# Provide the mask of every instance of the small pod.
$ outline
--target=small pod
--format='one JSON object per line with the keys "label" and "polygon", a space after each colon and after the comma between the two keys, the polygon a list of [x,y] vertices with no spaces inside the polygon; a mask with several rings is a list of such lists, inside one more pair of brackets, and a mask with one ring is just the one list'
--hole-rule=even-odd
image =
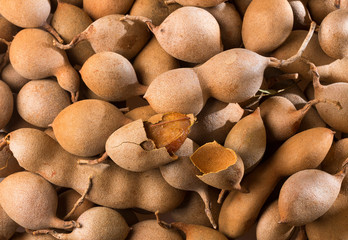
{"label": "small pod", "polygon": [[86,157],[94,156],[105,151],[105,144],[109,136],[117,129],[123,125],[131,121],[123,115],[120,110],[110,103],[100,100],[94,100],[91,99],[87,100],[82,100],[70,105],[61,111],[53,121],[52,126],[56,138],[60,145],[67,151],[75,155]]}
{"label": "small pod", "polygon": [[16,232],[16,229],[20,226],[15,222],[9,217],[1,206],[0,204],[0,239],[4,239],[5,240],[10,239],[12,235]]}
{"label": "small pod", "polygon": [[1,79],[11,88],[12,92],[17,93],[18,93],[23,86],[28,82],[30,81],[30,80],[23,77],[16,72],[13,67],[11,63],[10,63],[2,70],[1,75]]}
{"label": "small pod", "polygon": [[119,54],[114,52],[105,52],[107,51],[97,53],[90,57],[83,65],[80,71],[82,79],[88,88],[98,96],[108,101],[124,101],[131,97],[142,95],[146,92],[147,87],[139,83],[134,69],[131,63],[126,58]]}
{"label": "small pod", "polygon": [[86,211],[79,217],[77,221],[81,224],[81,228],[76,228],[70,233],[58,233],[48,229],[47,233],[51,234],[54,238],[65,240],[78,240],[82,239],[87,240],[108,240],[115,239],[122,240],[126,239],[130,229],[121,214],[114,210],[110,208],[102,207],[95,207]]}
{"label": "small pod", "polygon": [[25,171],[12,174],[3,180],[0,184],[0,198],[1,206],[9,216],[12,219],[21,226],[32,230],[36,230],[48,228],[69,229],[80,226],[74,221],[64,221],[56,217],[56,212],[58,200],[57,194],[52,185],[40,176],[30,172]]}
{"label": "small pod", "polygon": [[256,236],[257,240],[289,240],[293,234],[295,229],[295,227],[287,224],[279,224],[280,219],[278,207],[278,200],[276,200],[268,206],[264,212],[262,213],[260,218],[258,221],[256,229]]}
{"label": "small pod", "polygon": [[196,150],[190,157],[192,162],[203,174],[197,176],[200,180],[211,186],[224,190],[231,190],[235,189],[240,190],[241,188],[240,183],[244,174],[244,167],[243,162],[239,155],[231,149],[223,147],[215,141],[213,142],[207,143]]}
{"label": "small pod", "polygon": [[335,201],[340,191],[342,182],[348,171],[348,164],[347,160],[342,170],[335,175],[331,175],[321,170],[311,169],[301,171],[296,173],[289,177],[283,185],[280,191],[278,205],[280,217],[280,222],[295,226],[300,226],[312,222],[324,214],[332,205]]}
{"label": "small pod", "polygon": [[228,134],[225,140],[224,146],[228,148],[232,149],[240,156],[243,161],[245,172],[248,172],[256,166],[261,160],[263,156],[266,149],[266,130],[260,114],[260,108],[257,108],[253,113],[241,119],[231,130]]}
{"label": "small pod", "polygon": [[308,0],[308,7],[311,14],[312,19],[319,24],[321,24],[323,20],[326,16],[332,12],[337,10],[340,8],[346,8],[344,1],[338,0]]}
{"label": "small pod", "polygon": [[74,68],[70,64],[67,56],[64,51],[53,46],[52,43],[54,39],[51,34],[39,29],[24,29],[17,34],[11,44],[9,54],[11,63],[16,72],[25,78],[30,79],[40,79],[55,76],[60,86],[71,93],[73,101],[77,101],[80,79],[78,74]]}
{"label": "small pod", "polygon": [[166,229],[159,226],[156,220],[146,220],[135,224],[135,225],[131,226],[131,231],[127,239],[128,240],[183,240],[183,239],[179,233],[179,232],[174,229]]}

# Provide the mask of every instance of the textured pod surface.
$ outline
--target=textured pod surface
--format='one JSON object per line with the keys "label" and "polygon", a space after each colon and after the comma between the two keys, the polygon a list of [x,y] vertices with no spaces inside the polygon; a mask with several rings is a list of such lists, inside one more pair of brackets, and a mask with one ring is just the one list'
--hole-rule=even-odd
{"label": "textured pod surface", "polygon": [[83,10],[90,16],[95,20],[108,15],[115,14],[123,14],[127,12],[131,7],[134,1],[135,0],[105,0],[98,2],[97,2],[93,0],[84,0],[83,3]]}
{"label": "textured pod surface", "polygon": [[6,18],[7,20],[20,27],[25,28],[30,28],[39,27],[43,26],[47,19],[50,13],[51,9],[50,0],[0,0],[0,14]]}
{"label": "textured pod surface", "polygon": [[132,7],[130,11],[130,15],[137,16],[143,16],[148,18],[151,19],[153,24],[156,25],[160,25],[167,16],[171,13],[182,6],[178,5],[180,4],[167,4],[162,0],[136,0],[132,6]]}
{"label": "textured pod surface", "polygon": [[75,103],[62,110],[53,121],[52,126],[58,142],[64,149],[73,154],[80,156],[93,156],[103,152],[105,148],[105,144],[108,137],[117,129],[126,123],[128,119],[124,117],[120,110],[111,104],[101,100],[83,100]]}
{"label": "textured pod surface", "polygon": [[181,68],[177,69],[171,70],[160,75],[151,83],[144,96],[144,98],[148,101],[150,105],[156,113],[177,112],[187,114],[192,113],[196,115],[201,111],[208,97],[204,90],[203,90],[197,75],[194,70],[187,68]]}
{"label": "textured pod surface", "polygon": [[196,0],[176,0],[174,1],[184,6],[189,6],[206,7],[211,7],[216,6],[221,3],[225,1],[221,0],[208,0],[204,1]]}
{"label": "textured pod surface", "polygon": [[156,38],[154,36],[150,41],[134,59],[133,66],[136,72],[140,82],[145,85],[150,85],[151,83],[156,77],[165,72],[180,67],[179,61],[167,53],[163,49],[159,44]]}
{"label": "textured pod surface", "polygon": [[6,126],[9,121],[10,121],[13,111],[14,104],[13,97],[11,90],[8,85],[4,82],[0,80],[0,113],[1,111],[0,120],[0,129],[1,129]]}
{"label": "textured pod surface", "polygon": [[[335,5],[336,1],[334,0],[308,0],[308,7],[312,17],[314,21],[320,24],[327,15],[332,12],[337,10],[338,9]],[[341,0],[341,8],[345,8],[346,4],[347,4],[345,0]]]}
{"label": "textured pod surface", "polygon": [[2,70],[1,75],[1,79],[11,88],[12,92],[18,93],[19,91],[26,83],[30,81],[30,80],[23,77],[18,74],[14,69],[11,63],[10,63]]}
{"label": "textured pod surface", "polygon": [[223,204],[220,212],[219,221],[219,230],[230,237],[238,237],[244,234],[252,225],[256,220],[259,213],[263,205],[281,178],[287,176],[304,169],[315,168],[319,165],[326,155],[330,148],[333,140],[333,133],[330,129],[324,128],[314,128],[299,133],[290,138],[273,154],[271,158],[260,164],[248,175],[243,179],[242,186],[250,191],[247,193],[233,191],[228,195]]}
{"label": "textured pod surface", "polygon": [[[274,50],[284,42],[290,34],[293,26],[293,13],[290,5],[287,0],[253,0],[248,7],[243,18],[242,31],[242,37],[245,48],[260,54],[268,53]],[[254,37],[256,33],[257,38]]]}
{"label": "textured pod surface", "polygon": [[220,232],[214,229],[207,227],[193,224],[189,224],[178,222],[176,222],[171,224],[172,227],[179,229],[185,233],[186,237],[187,240],[194,240],[198,239],[211,240],[227,240],[227,238]]}
{"label": "textured pod surface", "polygon": [[314,221],[325,213],[331,207],[338,195],[340,190],[343,177],[335,176],[329,174],[323,171],[314,169],[309,169],[298,172],[289,177],[283,185],[280,191],[278,204],[280,217],[281,217],[281,222],[296,226],[301,226]]}
{"label": "textured pod surface", "polygon": [[62,50],[54,47],[52,43],[54,39],[49,33],[39,29],[24,29],[17,34],[11,44],[9,56],[12,65],[16,72],[22,76],[29,79],[40,79],[52,76],[56,76],[59,84],[62,88],[74,94],[78,91],[79,83],[80,80],[78,75],[74,68],[69,63],[66,53]]}
{"label": "textured pod surface", "polygon": [[181,240],[183,239],[180,234],[176,230],[172,229],[166,229],[160,226],[159,225],[156,220],[145,220],[147,221],[142,221],[130,227],[132,228],[132,229],[127,239],[130,240],[164,240],[162,239],[171,240]]}
{"label": "textured pod surface", "polygon": [[[51,22],[52,27],[56,30],[65,42],[70,42],[74,36],[80,33],[86,29],[92,22],[91,18],[80,8],[65,2],[60,1],[56,10],[53,15]],[[81,65],[91,56],[95,53],[88,41],[78,43],[73,49],[66,50],[71,62]]]}
{"label": "textured pod surface", "polygon": [[123,101],[133,96],[141,95],[145,93],[146,87],[139,84],[135,71],[131,63],[123,56],[114,52],[101,52],[93,55],[84,63],[80,71],[82,78],[87,87],[97,95],[109,101]]}
{"label": "textured pod surface", "polygon": [[53,227],[60,228],[59,225],[63,225],[63,221],[58,219],[55,215],[57,207],[58,198],[53,186],[40,176],[29,172],[18,172],[9,176],[2,181],[0,185],[0,199],[1,205],[10,218],[12,219],[22,227],[35,230]]}
{"label": "textured pod surface", "polygon": [[280,219],[278,207],[278,201],[275,201],[271,204],[270,204],[262,214],[257,224],[256,231],[257,240],[289,240],[294,232],[295,228],[292,226],[285,224],[281,224],[279,223]]}
{"label": "textured pod surface", "polygon": [[133,58],[145,45],[150,37],[150,34],[146,26],[143,22],[136,20],[124,20],[120,21],[120,19],[123,15],[116,14],[112,14],[101,18],[92,23],[84,32],[86,33],[86,37],[90,43],[93,49],[96,53],[106,51],[110,51],[115,52],[120,54],[128,59]]}
{"label": "textured pod surface", "polygon": [[0,239],[4,239],[6,240],[11,238],[11,237],[15,232],[18,227],[18,224],[11,219],[6,213],[2,207],[0,205]]}
{"label": "textured pod surface", "polygon": [[224,50],[240,47],[242,44],[242,38],[241,34],[242,24],[242,20],[238,12],[232,3],[224,2],[214,7],[208,8],[205,9],[209,12],[215,17],[219,24],[221,33],[221,38]]}
{"label": "textured pod surface", "polygon": [[192,127],[189,136],[192,140],[194,140],[197,144],[202,145],[208,142],[216,141],[221,144],[223,143],[228,133],[234,125],[236,123],[239,121],[244,113],[244,109],[241,108],[239,104],[235,103],[224,103],[213,98],[209,98],[201,112],[197,116],[197,121]]}
{"label": "textured pod surface", "polygon": [[211,14],[205,10],[195,7],[182,7],[172,13],[157,27],[152,27],[152,31],[155,35],[157,40],[165,51],[177,59],[193,63],[202,63],[222,51],[221,37],[219,24]]}
{"label": "textured pod surface", "polygon": [[[341,59],[344,57],[348,56],[348,32],[344,26],[348,24],[348,9],[341,9],[334,11],[326,16],[320,26],[318,34],[319,38],[319,42],[322,49],[327,55],[333,58],[337,59]],[[340,22],[340,24],[336,23]]]}
{"label": "textured pod surface", "polygon": [[67,152],[54,140],[42,131],[26,128],[15,131],[10,134],[11,141],[9,146],[14,155],[22,167],[32,172],[38,173],[50,182],[56,185],[71,188],[83,195],[87,187],[89,177],[93,177],[92,181],[93,185],[87,196],[88,199],[96,204],[118,209],[127,208],[139,208],[153,212],[157,210],[164,212],[171,210],[178,206],[182,201],[184,197],[184,192],[176,189],[167,184],[161,175],[160,171],[156,169],[142,173],[136,173],[124,170],[112,162],[108,162],[108,167],[103,164],[91,166],[87,165],[79,165],[77,162],[77,157]]}
{"label": "textured pod surface", "polygon": [[223,102],[238,103],[248,100],[256,94],[262,84],[264,71],[270,63],[270,59],[264,57],[246,49],[237,48],[225,51],[216,55],[200,66],[194,68],[198,75],[202,85],[209,91],[209,95]]}
{"label": "textured pod surface", "polygon": [[81,228],[75,228],[71,233],[66,235],[67,238],[62,239],[73,239],[96,240],[115,239],[124,240],[127,236],[130,230],[126,222],[120,213],[110,208],[102,207],[95,207],[86,211],[79,217],[77,221],[81,224]]}
{"label": "textured pod surface", "polygon": [[266,132],[264,124],[261,117],[259,108],[251,114],[245,117],[238,122],[231,130],[228,134],[225,140],[224,146],[233,150],[240,156],[243,161],[244,167],[246,172],[250,171],[254,167],[260,162],[266,149]]}
{"label": "textured pod surface", "polygon": [[153,145],[153,141],[148,138],[145,130],[143,120],[136,120],[120,128],[110,135],[106,143],[106,151],[108,155],[116,164],[125,169],[130,171],[141,172],[156,168],[162,165],[166,164],[175,160],[176,158],[172,157],[164,147],[157,149],[158,148],[148,149],[144,149],[141,144],[150,140]]}
{"label": "textured pod surface", "polygon": [[348,90],[348,83],[336,83],[324,86],[322,85],[315,86],[314,90],[315,98],[320,99],[330,99],[330,101],[336,101],[340,103],[341,109],[331,103],[317,103],[316,108],[320,116],[328,125],[332,127],[336,130],[341,131],[348,134],[348,125],[346,124],[348,119],[348,98],[346,97],[346,93]]}
{"label": "textured pod surface", "polygon": [[70,98],[68,94],[62,89],[56,81],[52,80],[33,80],[24,85],[18,94],[16,102],[18,112],[23,119],[28,122],[34,125],[39,127],[46,128],[51,124],[57,115],[66,107],[70,105]]}

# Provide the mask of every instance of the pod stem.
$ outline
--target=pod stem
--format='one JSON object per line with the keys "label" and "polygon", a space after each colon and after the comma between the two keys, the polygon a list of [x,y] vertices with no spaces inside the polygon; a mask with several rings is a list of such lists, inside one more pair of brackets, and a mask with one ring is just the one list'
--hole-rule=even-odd
{"label": "pod stem", "polygon": [[65,45],[61,43],[56,41],[57,40],[53,40],[53,45],[63,50],[67,50],[73,48],[80,42],[88,39],[88,35],[95,31],[95,27],[92,25],[90,25],[87,29],[77,35],[72,39],[70,43],[66,44]]}
{"label": "pod stem", "polygon": [[337,9],[340,9],[341,1],[342,0],[335,0],[335,3],[334,4]]}
{"label": "pod stem", "polygon": [[348,173],[348,158],[343,162],[342,167],[342,169],[337,173],[334,175],[336,176],[344,178]]}
{"label": "pod stem", "polygon": [[147,23],[147,25],[151,32],[155,32],[154,31],[157,26],[156,26],[153,24],[151,19],[146,17],[140,16],[136,16],[126,15],[122,17],[121,16],[120,21],[128,20],[137,21],[137,20],[140,21],[144,22],[146,25]]}
{"label": "pod stem", "polygon": [[222,204],[222,200],[224,197],[227,191],[228,190],[222,189],[219,194],[217,202],[218,204]]}
{"label": "pod stem", "polygon": [[59,43],[63,43],[64,41],[60,36],[58,32],[49,24],[46,21],[42,27],[43,27],[43,28],[57,39]]}
{"label": "pod stem", "polygon": [[77,200],[72,209],[63,219],[64,220],[66,220],[71,217],[71,215],[75,212],[78,207],[82,205],[86,197],[92,186],[92,176],[89,176],[88,181],[88,185],[86,189],[80,198]]}
{"label": "pod stem", "polygon": [[217,225],[214,220],[211,209],[211,203],[209,199],[208,189],[204,190],[195,191],[199,194],[203,201],[205,206],[205,213],[214,229],[218,228],[217,227]]}
{"label": "pod stem", "polygon": [[313,85],[314,89],[319,89],[323,88],[323,87],[320,82],[320,76],[317,68],[315,64],[311,62],[307,59],[302,57],[301,60],[302,61],[308,64],[310,68],[310,70],[313,75]]}
{"label": "pod stem", "polygon": [[316,27],[316,23],[313,21],[312,20],[309,31],[306,37],[301,46],[295,55],[285,60],[280,60],[276,58],[272,57],[268,59],[270,59],[270,63],[269,66],[277,68],[279,68],[290,65],[291,64],[301,58],[301,57],[312,37]]}
{"label": "pod stem", "polygon": [[164,3],[167,5],[178,3],[174,0],[164,0]]}
{"label": "pod stem", "polygon": [[71,90],[70,95],[71,93],[71,99],[72,103],[79,101],[78,100],[79,95],[79,91],[73,92]]}
{"label": "pod stem", "polygon": [[77,162],[78,164],[83,165],[87,164],[88,165],[93,165],[101,163],[105,161],[108,157],[107,153],[105,152],[100,158],[96,159],[88,160],[90,159],[78,159]]}
{"label": "pod stem", "polygon": [[52,230],[43,230],[31,231],[25,230],[29,233],[30,233],[35,236],[36,235],[46,235],[48,234],[52,236],[57,239],[67,240],[72,238],[69,238],[69,234],[61,233],[57,233],[56,231]]}

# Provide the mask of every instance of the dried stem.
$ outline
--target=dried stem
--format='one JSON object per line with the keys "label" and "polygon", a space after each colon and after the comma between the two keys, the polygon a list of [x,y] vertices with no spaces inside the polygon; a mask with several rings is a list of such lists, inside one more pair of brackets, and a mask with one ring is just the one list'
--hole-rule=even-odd
{"label": "dried stem", "polygon": [[152,22],[152,20],[146,17],[141,16],[137,16],[125,15],[125,16],[120,18],[120,21],[128,20],[137,21],[137,20],[146,23],[151,32],[154,32],[154,29],[158,26],[155,26]]}
{"label": "dried stem", "polygon": [[74,205],[72,209],[63,219],[66,220],[71,217],[71,215],[75,212],[78,207],[82,205],[86,197],[92,186],[92,176],[89,176],[88,181],[88,185],[85,191],[82,195],[77,201]]}
{"label": "dried stem", "polygon": [[0,151],[2,151],[5,147],[9,145],[10,143],[9,135],[6,135],[5,137],[0,140]]}
{"label": "dried stem", "polygon": [[209,199],[209,195],[207,191],[208,191],[207,189],[205,190],[197,191],[197,192],[201,197],[204,203],[205,207],[205,213],[214,229],[218,228],[217,227],[217,225],[214,220],[211,209],[211,203]]}
{"label": "dried stem", "polygon": [[174,0],[164,0],[164,3],[167,5],[174,4],[177,2]]}
{"label": "dried stem", "polygon": [[63,50],[67,50],[72,48],[74,47],[80,42],[88,39],[88,35],[95,31],[95,29],[93,25],[90,25],[86,30],[77,35],[72,39],[70,43],[66,44],[65,45],[61,43],[54,40],[53,41],[53,45]]}
{"label": "dried stem", "polygon": [[56,30],[49,24],[46,21],[42,27],[51,34],[57,39],[59,43],[63,43],[64,41],[60,36]]}
{"label": "dried stem", "polygon": [[278,68],[286,66],[300,59],[308,44],[312,37],[316,27],[316,23],[313,21],[312,20],[309,31],[306,37],[298,51],[295,55],[285,60],[280,60],[276,58],[272,57],[270,59],[270,66],[273,67]]}
{"label": "dried stem", "polygon": [[227,190],[222,189],[219,194],[217,202],[218,204],[222,204],[222,200],[224,197],[227,191]]}
{"label": "dried stem", "polygon": [[78,164],[83,165],[85,164],[92,165],[98,164],[104,162],[108,157],[107,153],[105,152],[100,158],[91,160],[87,159],[78,159],[77,162]]}

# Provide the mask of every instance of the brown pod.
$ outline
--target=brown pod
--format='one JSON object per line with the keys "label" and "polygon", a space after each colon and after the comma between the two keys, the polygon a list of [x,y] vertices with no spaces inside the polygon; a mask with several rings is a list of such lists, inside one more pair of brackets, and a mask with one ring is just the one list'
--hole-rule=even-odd
{"label": "brown pod", "polygon": [[307,8],[307,4],[308,0],[290,0],[289,3],[292,9],[294,17],[294,24],[293,29],[308,29],[312,20],[308,9]]}
{"label": "brown pod", "polygon": [[268,67],[272,67],[279,68],[287,65],[299,59],[302,53],[311,37],[315,27],[315,23],[313,23],[309,32],[305,40],[295,55],[288,59],[283,61],[274,58],[264,57],[246,49],[237,48],[228,50],[220,53],[216,55],[203,64],[192,69],[188,68],[182,68],[171,70],[160,75],[151,83],[144,96],[148,101],[152,108],[157,112],[168,112],[173,111],[198,114],[202,109],[208,97],[213,97],[223,102],[233,103],[246,101],[255,95],[259,89],[263,81],[264,70]]}
{"label": "brown pod", "polygon": [[241,108],[239,104],[235,103],[224,103],[213,98],[209,98],[201,112],[197,116],[197,123],[193,125],[190,133],[189,137],[197,143],[197,144],[202,145],[208,142],[216,141],[221,144],[223,143],[228,133],[234,125],[236,123],[239,121],[244,113],[244,109]]}
{"label": "brown pod", "polygon": [[214,16],[219,24],[221,33],[221,38],[224,49],[225,50],[242,46],[242,38],[241,34],[242,24],[242,20],[238,12],[232,3],[224,2],[214,7],[208,8],[204,8]]}
{"label": "brown pod", "polygon": [[66,107],[70,105],[70,100],[69,96],[59,85],[56,81],[52,80],[32,80],[22,87],[17,96],[16,102],[17,110],[20,116],[26,121],[34,125],[39,127],[46,128],[50,125],[58,114]]}
{"label": "brown pod", "polygon": [[1,206],[0,204],[0,239],[6,240],[11,238],[12,236],[16,231],[16,229],[20,226],[15,222],[9,217]]}
{"label": "brown pod", "polygon": [[[332,143],[334,132],[326,128],[314,128],[296,134],[283,143],[273,155],[267,160],[260,164],[249,174],[245,177],[242,183],[242,187],[250,191],[247,193],[233,191],[229,194],[223,203],[219,218],[219,230],[228,236],[234,238],[241,236],[251,227],[256,220],[259,213],[263,205],[281,178],[291,175],[296,172],[304,169],[317,168],[326,155],[330,148]],[[232,222],[235,224],[230,224]]]}
{"label": "brown pod", "polygon": [[92,177],[92,186],[87,195],[87,199],[97,204],[113,208],[139,208],[153,212],[157,210],[164,212],[169,211],[177,207],[182,201],[184,197],[184,192],[173,188],[162,177],[160,171],[156,169],[141,173],[130,172],[119,167],[110,160],[107,165],[104,164],[92,166],[77,164],[77,157],[67,152],[54,140],[42,131],[29,128],[23,128],[10,133],[9,136],[9,146],[14,155],[22,167],[28,170],[39,174],[52,183],[56,185],[73,189],[82,195],[86,190],[90,177]]}
{"label": "brown pod", "polygon": [[348,57],[345,57],[341,59],[338,59],[328,64],[324,65],[318,66],[318,70],[317,70],[320,76],[320,79],[327,83],[345,82],[347,83],[348,81],[346,77],[348,73],[346,66],[347,66],[348,62]]}
{"label": "brown pod", "polygon": [[[301,90],[295,83],[293,86],[287,86],[284,91],[278,94],[280,96],[284,97],[290,101],[290,103],[291,101],[297,110],[298,110],[302,108],[307,104],[308,100],[304,93]],[[321,119],[318,113],[315,108],[309,108],[308,112],[307,113],[303,118],[300,125],[299,131],[301,131],[316,127],[325,127],[326,123]]]}
{"label": "brown pod", "polygon": [[280,190],[278,205],[280,217],[280,222],[295,226],[301,226],[314,221],[325,213],[332,205],[335,201],[340,191],[342,182],[348,171],[347,161],[341,171],[334,175],[331,175],[321,170],[311,169],[300,171],[294,174],[287,179]]}
{"label": "brown pod", "polygon": [[13,113],[14,103],[13,95],[12,94],[11,90],[8,85],[4,82],[0,80],[0,113],[1,111],[0,120],[0,129],[4,128],[10,120]]}
{"label": "brown pod", "polygon": [[161,46],[168,54],[180,60],[192,63],[202,63],[222,51],[220,28],[218,22],[210,13],[203,9],[195,7],[183,7],[177,9],[166,18],[159,26],[155,26],[151,21],[151,19],[134,16],[126,16],[126,19],[139,19],[145,22],[153,33]]}
{"label": "brown pod", "polygon": [[34,235],[31,233],[24,232],[22,233],[18,233],[18,232],[10,239],[13,240],[56,240],[56,238],[55,238],[50,235]]}
{"label": "brown pod", "polygon": [[313,20],[319,24],[321,24],[321,23],[326,16],[330,13],[337,10],[338,9],[347,7],[347,4],[345,0],[308,0],[308,8],[313,19]]}
{"label": "brown pod", "polygon": [[179,240],[183,240],[183,239],[179,233],[174,229],[166,229],[159,226],[156,220],[146,220],[138,223],[130,227],[132,228],[132,229],[127,239],[128,240]]}
{"label": "brown pod", "polygon": [[207,91],[203,89],[199,79],[195,71],[189,68],[180,68],[168,71],[158,76],[149,86],[144,96],[154,110],[159,113],[172,112],[178,112],[186,114],[191,113],[197,115],[202,109],[208,98]]}
{"label": "brown pod", "polygon": [[[4,149],[0,151],[0,178],[4,178],[11,174],[15,173],[16,172],[23,171],[23,168],[20,167],[17,160],[14,157],[12,153],[8,148],[9,147],[4,147]],[[0,139],[4,139],[2,138],[5,137],[6,133],[0,132]],[[0,146],[2,142],[3,143],[4,140],[0,140]]]}
{"label": "brown pod", "polygon": [[[89,16],[80,8],[76,6],[67,3],[60,0],[57,8],[53,15],[51,22],[52,27],[57,31],[65,42],[70,42],[75,36],[83,31],[93,22]],[[81,65],[91,56],[95,53],[91,46],[89,42],[80,42],[75,48],[67,50],[67,54],[72,64],[76,64]]]}
{"label": "brown pod", "polygon": [[131,97],[142,95],[146,92],[147,87],[139,83],[134,69],[131,63],[126,58],[119,54],[114,52],[108,52],[104,52],[96,53],[87,60],[83,65],[80,71],[82,79],[88,88],[95,93],[95,94],[108,101],[123,101]]}
{"label": "brown pod", "polygon": [[192,191],[197,192],[200,196],[204,203],[205,214],[206,214],[212,226],[215,228],[217,227],[214,219],[213,218],[210,206],[210,197],[208,192],[209,188],[206,184],[199,180],[196,176],[200,173],[191,162],[188,156],[192,154],[198,147],[194,142],[189,139],[187,139],[182,147],[178,153],[180,157],[176,161],[160,167],[160,170],[163,177],[170,185],[178,189],[188,191]]}
{"label": "brown pod", "polygon": [[[294,19],[291,7],[287,0],[253,0],[248,7],[243,18],[242,33],[243,42],[246,48],[260,54],[268,53],[274,50],[282,44],[289,36],[292,30]],[[257,39],[254,37],[257,32]]]}
{"label": "brown pod", "polygon": [[[58,198],[57,217],[58,217],[65,220],[77,220],[79,216],[89,209],[95,206],[95,204],[86,199],[83,200],[82,204],[77,207],[75,211],[71,214],[70,213],[74,207],[81,197],[81,195],[75,191],[71,189],[59,194]],[[70,216],[66,217],[69,213]]]}
{"label": "brown pod", "polygon": [[150,33],[143,22],[136,20],[119,20],[125,15],[113,14],[112,15],[108,15],[97,20],[92,23],[82,32],[74,37],[70,43],[66,45],[59,44],[58,42],[53,42],[56,46],[62,49],[70,49],[72,48],[81,41],[88,40],[93,49],[96,53],[106,51],[116,52],[129,59],[133,58],[140,51],[150,38]]}
{"label": "brown pod", "polygon": [[314,97],[317,99],[329,99],[330,101],[334,101],[339,102],[340,108],[336,107],[331,103],[319,103],[315,106],[320,116],[328,125],[336,130],[346,133],[348,133],[348,125],[346,124],[348,120],[348,99],[346,98],[344,93],[348,90],[348,83],[335,83],[327,85],[322,85],[319,80],[319,75],[315,66],[311,63],[311,67],[313,74]]}
{"label": "brown pod", "polygon": [[111,14],[125,14],[131,7],[134,1],[135,0],[104,0],[101,2],[96,2],[93,0],[84,0],[83,3],[83,10],[90,16],[95,20]]}
{"label": "brown pod", "polygon": [[310,101],[300,109],[296,110],[295,106],[287,99],[285,97],[277,96],[272,96],[266,100],[260,105],[261,115],[265,125],[268,139],[272,141],[283,141],[294,135],[298,130],[300,126],[302,120],[305,115],[313,104],[316,104],[320,101],[316,100]]}
{"label": "brown pod", "polygon": [[[0,15],[0,38],[4,39],[9,42],[12,41],[13,38],[19,30],[19,28],[7,20],[7,19]],[[7,48],[7,45],[1,42],[0,43],[0,53],[5,52]]]}
{"label": "brown pod", "polygon": [[289,240],[293,234],[295,229],[295,227],[287,224],[279,224],[280,219],[278,207],[278,200],[270,204],[262,214],[259,220],[258,221],[256,229],[256,234],[257,240]]}
{"label": "brown pod", "polygon": [[58,233],[51,230],[45,231],[54,237],[58,239],[67,240],[78,240],[82,239],[87,240],[96,240],[117,239],[122,240],[126,239],[130,229],[121,214],[114,210],[110,208],[102,207],[95,207],[86,211],[79,217],[77,221],[81,224],[81,228],[76,228],[70,233]]}
{"label": "brown pod", "polygon": [[146,121],[151,117],[157,113],[152,109],[150,105],[148,105],[146,106],[138,107],[133,109],[125,114],[126,117],[133,120],[134,121],[140,119],[143,121]]}
{"label": "brown pod", "polygon": [[[205,210],[204,202],[198,193],[193,191],[194,192],[188,192],[185,197],[182,203],[176,208],[168,212],[160,215],[165,219],[171,219],[176,222],[183,222],[191,224],[202,225],[207,227],[211,227],[211,223],[207,217]],[[211,210],[213,219],[218,219],[219,213],[222,205],[217,202],[219,196],[220,190],[210,187],[208,193],[211,200]]]}
{"label": "brown pod", "polygon": [[[285,59],[289,57],[295,53],[305,37],[308,32],[303,30],[297,30],[292,32],[286,41],[276,50],[271,55],[279,59]],[[327,56],[320,46],[317,34],[313,34],[313,36],[308,45],[302,56],[312,62],[318,66],[325,65],[330,63],[334,61],[331,57]],[[279,68],[283,71],[287,73],[292,73],[296,72],[299,73],[300,79],[304,79],[299,83],[301,89],[304,89],[307,85],[313,78],[309,72],[309,68],[307,64],[300,60],[298,60],[293,63],[289,65]]]}
{"label": "brown pod", "polygon": [[42,177],[33,173],[24,171],[12,174],[3,180],[0,185],[0,199],[1,205],[10,218],[12,219],[21,226],[32,230],[36,230],[48,228],[69,229],[80,226],[75,221],[64,221],[56,217],[56,212],[58,201],[57,194],[52,185],[49,183]]}
{"label": "brown pod", "polygon": [[139,81],[143,84],[148,86],[156,77],[165,72],[174,69],[179,68],[180,65],[178,60],[173,57],[164,51],[154,36],[150,41],[134,59],[133,66],[137,74]]}
{"label": "brown pod", "polygon": [[129,14],[135,16],[141,16],[146,17],[152,20],[153,25],[160,25],[168,15],[170,15],[172,12],[181,7],[181,5],[177,4],[166,4],[165,1],[161,0],[135,0],[135,1],[131,9]]}
{"label": "brown pod", "polygon": [[18,93],[21,88],[28,82],[30,81],[30,80],[23,77],[16,72],[13,67],[11,63],[10,63],[2,70],[1,75],[1,79],[11,88],[12,92],[17,93]]}
{"label": "brown pod", "polygon": [[[336,173],[341,169],[344,162],[348,157],[348,138],[344,138],[334,143],[331,148],[321,165],[321,169],[331,174],[335,174]],[[346,177],[345,177],[342,184],[341,191],[341,192],[347,194],[348,196],[348,178]]]}
{"label": "brown pod", "polygon": [[125,117],[120,110],[110,103],[100,100],[85,100],[79,101],[67,107],[60,112],[54,120],[52,124],[52,127],[57,140],[62,147],[69,152],[76,155],[85,157],[94,156],[105,151],[105,144],[109,136],[117,129],[131,120]]}
{"label": "brown pod", "polygon": [[185,236],[186,236],[186,240],[194,240],[198,239],[211,240],[227,240],[227,239],[222,233],[217,230],[207,227],[199,225],[183,223],[184,222],[174,222],[170,224],[164,222],[159,220],[157,215],[156,214],[158,223],[161,227],[168,229],[174,228],[184,232]]}
{"label": "brown pod", "polygon": [[258,107],[253,113],[241,119],[231,130],[228,134],[225,140],[224,146],[233,150],[240,156],[243,161],[244,167],[245,172],[250,172],[261,160],[263,156],[266,149],[266,130],[260,114],[260,110]]}
{"label": "brown pod", "polygon": [[244,174],[244,167],[242,159],[232,149],[226,148],[214,141],[214,142],[207,143],[196,150],[190,157],[193,164],[200,170],[201,174],[197,175],[199,179],[209,185],[219,189],[226,190],[235,190],[233,189],[241,190],[240,183]]}
{"label": "brown pod", "polygon": [[188,6],[205,7],[213,7],[218,5],[225,1],[221,0],[208,0],[204,1],[196,0],[166,0],[165,3],[168,4],[177,3],[184,6]]}
{"label": "brown pod", "polygon": [[51,9],[50,2],[49,0],[31,0],[27,1],[21,0],[1,0],[0,3],[1,7],[0,10],[0,14],[4,17],[9,21],[18,26],[24,28],[37,28],[45,25]]}
{"label": "brown pod", "polygon": [[52,43],[54,39],[49,33],[39,29],[24,29],[19,32],[12,41],[9,54],[11,63],[16,72],[27,79],[40,79],[52,76],[56,76],[60,86],[71,93],[73,101],[77,101],[79,84],[80,79],[77,72],[70,64],[65,52],[53,46]]}
{"label": "brown pod", "polygon": [[348,238],[347,218],[348,212],[348,195],[341,193],[337,198],[329,210],[325,214],[315,221],[306,225],[306,232],[309,240],[335,239],[340,240],[344,240]]}
{"label": "brown pod", "polygon": [[[341,59],[348,56],[348,46],[347,48],[348,40],[348,31],[343,26],[348,22],[348,9],[340,9],[335,11],[334,11],[327,15],[324,19],[321,24],[318,32],[319,42],[322,49],[327,55],[333,58],[337,59]],[[341,24],[337,24],[338,21]]]}

